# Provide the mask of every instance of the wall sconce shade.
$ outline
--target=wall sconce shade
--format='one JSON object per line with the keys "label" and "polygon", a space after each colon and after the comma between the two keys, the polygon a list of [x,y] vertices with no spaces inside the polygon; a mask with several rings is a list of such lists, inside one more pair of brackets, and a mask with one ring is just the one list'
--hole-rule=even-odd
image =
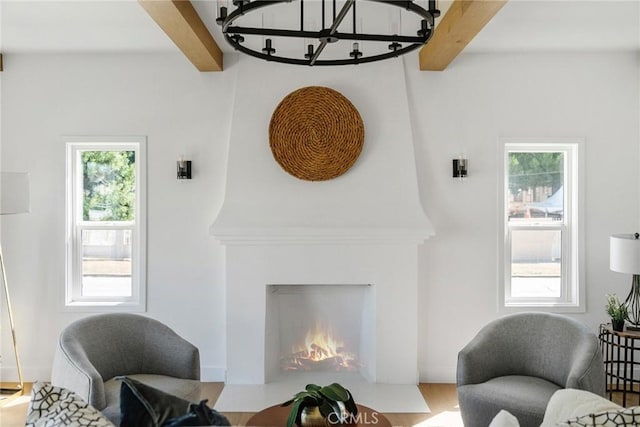
{"label": "wall sconce shade", "polygon": [[640,330],[640,233],[626,234],[612,235],[610,238],[610,270],[633,275],[631,290],[624,303],[627,307],[629,313],[628,319],[631,324],[627,326],[629,330]]}
{"label": "wall sconce shade", "polygon": [[188,160],[184,160],[183,156],[182,155],[179,160],[177,162],[177,179],[192,179],[191,164],[192,162]]}
{"label": "wall sconce shade", "polygon": [[453,177],[456,178],[463,179],[467,177],[468,171],[468,159],[461,157],[453,160]]}

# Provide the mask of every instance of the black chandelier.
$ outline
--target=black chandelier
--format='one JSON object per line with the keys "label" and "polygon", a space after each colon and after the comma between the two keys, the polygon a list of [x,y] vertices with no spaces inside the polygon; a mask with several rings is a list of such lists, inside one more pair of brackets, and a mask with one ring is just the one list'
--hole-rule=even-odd
{"label": "black chandelier", "polygon": [[[343,65],[373,62],[400,56],[427,44],[433,33],[435,19],[440,15],[435,0],[428,0],[428,11],[411,0],[366,0],[375,3],[402,8],[420,17],[420,26],[416,30],[416,35],[382,34],[369,34],[356,31],[357,13],[355,0],[346,0],[341,9],[337,12],[336,0],[327,0],[333,10],[328,12],[332,18],[328,26],[325,11],[325,0],[321,0],[321,30],[315,31],[305,30],[305,0],[295,0],[299,5],[300,22],[299,30],[276,28],[262,28],[234,26],[234,22],[242,16],[258,9],[283,3],[294,3],[294,0],[232,0],[235,9],[229,14],[226,6],[220,7],[217,23],[222,26],[222,31],[227,42],[237,50],[244,53],[264,60],[299,65]],[[276,55],[276,47],[272,38],[265,37],[282,37],[299,38],[305,40],[319,40],[317,49],[312,43],[305,43],[305,47],[298,57]],[[352,49],[344,59],[319,59],[327,45],[341,40],[352,41]],[[362,41],[386,43],[387,47],[386,51],[369,55],[359,49]],[[244,43],[247,36],[260,36],[264,37],[262,50],[251,49]],[[339,32],[338,28],[351,10],[352,32]]]}

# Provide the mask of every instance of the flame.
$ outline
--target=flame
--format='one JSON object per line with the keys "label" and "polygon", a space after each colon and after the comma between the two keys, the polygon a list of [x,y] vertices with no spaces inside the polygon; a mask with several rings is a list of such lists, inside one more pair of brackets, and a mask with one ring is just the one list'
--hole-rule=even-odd
{"label": "flame", "polygon": [[294,345],[291,350],[291,354],[282,358],[282,368],[285,370],[319,370],[354,371],[358,369],[357,358],[353,353],[344,350],[344,342],[336,337],[329,329],[323,326],[321,322],[317,322],[314,328],[312,328],[307,332],[304,340],[304,344]]}
{"label": "flame", "polygon": [[307,332],[305,339],[305,346],[310,360],[315,361],[320,361],[332,357],[338,356],[339,354],[338,349],[343,347],[344,345],[343,341],[339,341],[334,338],[332,334],[325,330],[318,324],[317,324],[315,328]]}

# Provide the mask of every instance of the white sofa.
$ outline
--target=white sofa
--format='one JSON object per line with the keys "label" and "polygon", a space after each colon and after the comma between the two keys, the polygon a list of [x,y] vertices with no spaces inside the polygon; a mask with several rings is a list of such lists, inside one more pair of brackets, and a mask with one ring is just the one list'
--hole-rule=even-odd
{"label": "white sofa", "polygon": [[[563,389],[555,392],[548,403],[541,427],[572,426],[621,426],[640,425],[640,407],[634,407],[626,409],[596,394],[587,391],[574,389]],[[489,427],[520,427],[516,417],[504,410],[495,416]]]}

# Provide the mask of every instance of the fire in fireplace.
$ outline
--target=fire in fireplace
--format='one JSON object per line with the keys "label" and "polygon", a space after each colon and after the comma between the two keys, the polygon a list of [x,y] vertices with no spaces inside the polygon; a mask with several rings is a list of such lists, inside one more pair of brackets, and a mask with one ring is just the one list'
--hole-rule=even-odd
{"label": "fire in fireplace", "polygon": [[281,357],[281,370],[286,371],[337,371],[354,372],[358,371],[359,366],[356,354],[345,348],[344,341],[339,338],[321,322],[317,321],[315,327],[309,329],[304,339],[304,343],[300,343],[292,346],[291,353]]}
{"label": "fire in fireplace", "polygon": [[282,374],[293,379],[306,374],[317,375],[340,372],[345,374],[370,378],[372,363],[372,356],[375,350],[375,305],[371,286],[367,284],[293,284],[289,285],[267,285],[265,319],[265,379],[272,382]]}

